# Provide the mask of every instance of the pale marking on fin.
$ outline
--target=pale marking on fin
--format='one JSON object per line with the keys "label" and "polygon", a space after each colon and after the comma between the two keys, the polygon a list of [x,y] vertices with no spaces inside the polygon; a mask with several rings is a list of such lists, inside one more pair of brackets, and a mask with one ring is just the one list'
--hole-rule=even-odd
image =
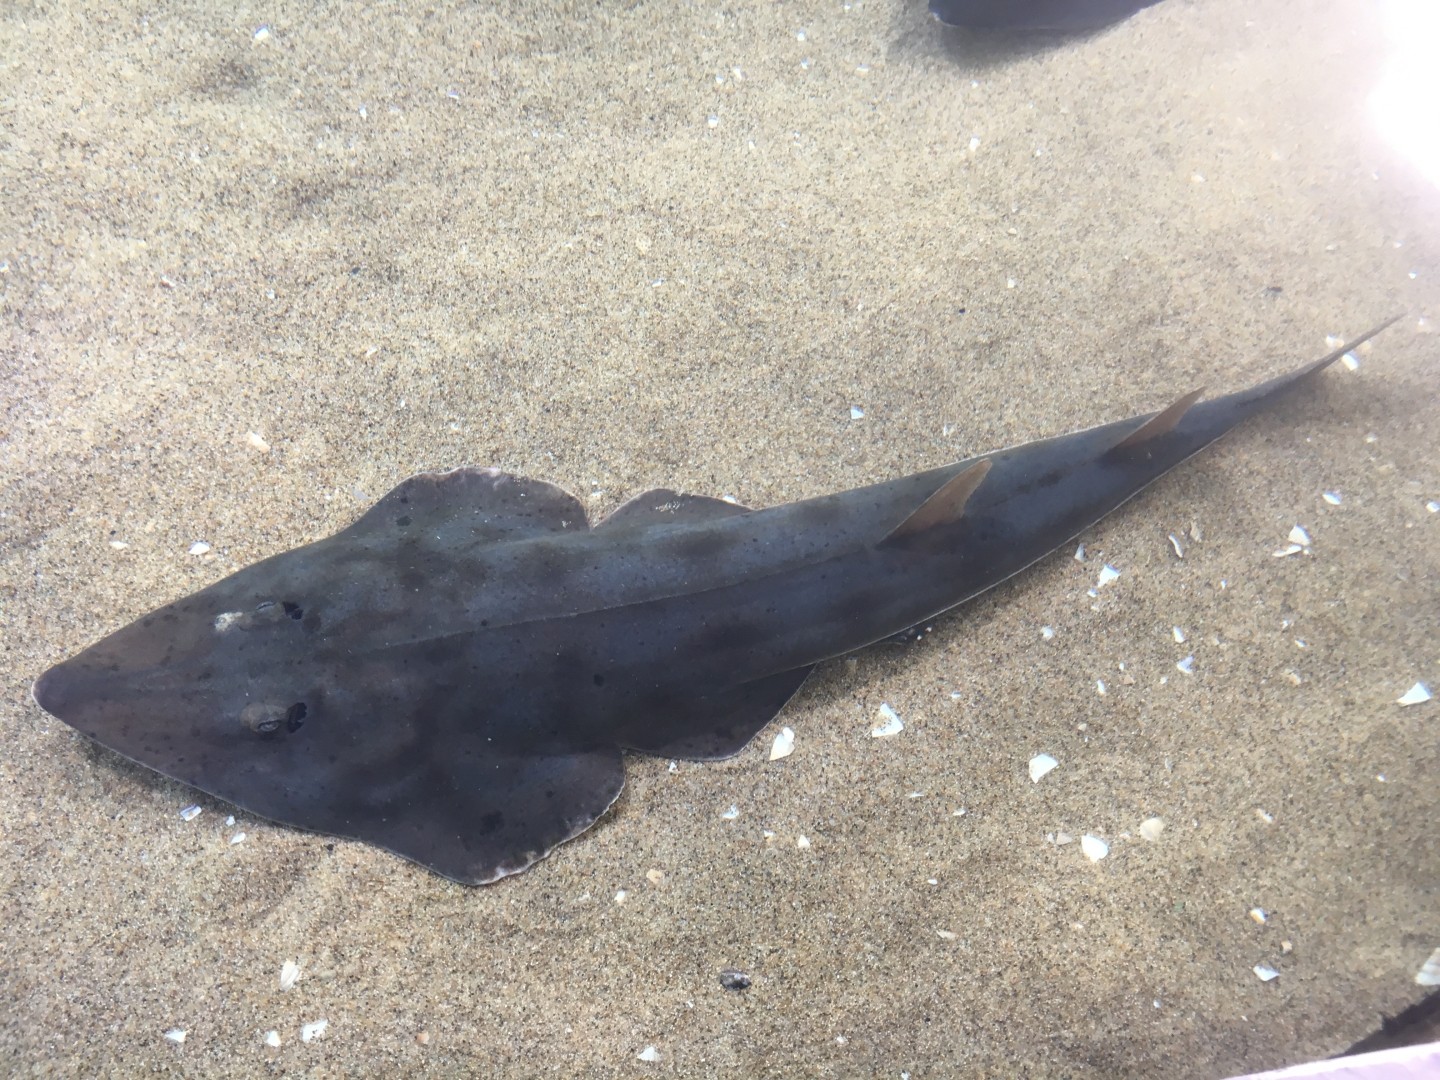
{"label": "pale marking on fin", "polygon": [[1122,452],[1134,449],[1151,440],[1169,433],[1177,426],[1183,416],[1202,396],[1204,389],[1200,388],[1185,395],[1147,420],[1111,447],[1108,453]]}
{"label": "pale marking on fin", "polygon": [[982,459],[954,476],[929,497],[882,540],[883,544],[958,520],[962,517],[966,504],[987,476],[992,464],[989,459]]}

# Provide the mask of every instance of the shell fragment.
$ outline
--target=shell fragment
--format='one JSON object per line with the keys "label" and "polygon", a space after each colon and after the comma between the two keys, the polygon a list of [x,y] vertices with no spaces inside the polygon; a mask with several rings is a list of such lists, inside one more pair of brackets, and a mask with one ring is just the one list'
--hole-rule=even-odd
{"label": "shell fragment", "polygon": [[896,711],[887,703],[883,703],[878,710],[881,723],[871,729],[870,734],[872,738],[884,738],[894,736],[903,730],[904,725]]}
{"label": "shell fragment", "polygon": [[1029,775],[1033,783],[1037,783],[1046,775],[1058,767],[1059,761],[1047,753],[1040,753],[1031,758],[1028,763]]}
{"label": "shell fragment", "polygon": [[1432,695],[1428,687],[1422,682],[1417,682],[1396,700],[1399,705],[1406,706],[1418,704],[1431,700]]}
{"label": "shell fragment", "polygon": [[1097,862],[1105,858],[1109,853],[1109,845],[1100,838],[1090,834],[1081,837],[1081,849],[1084,855],[1092,862]]}

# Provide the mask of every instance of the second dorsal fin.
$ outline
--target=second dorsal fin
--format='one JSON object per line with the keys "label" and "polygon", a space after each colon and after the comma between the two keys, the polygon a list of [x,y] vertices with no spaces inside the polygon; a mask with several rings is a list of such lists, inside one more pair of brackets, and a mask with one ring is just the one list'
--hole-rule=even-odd
{"label": "second dorsal fin", "polygon": [[1123,437],[1108,450],[1107,454],[1125,454],[1139,449],[1149,442],[1174,430],[1181,419],[1203,394],[1202,388],[1186,394],[1161,411],[1153,415],[1134,430]]}
{"label": "second dorsal fin", "polygon": [[970,498],[983,482],[993,463],[988,459],[981,459],[950,478],[913,512],[896,526],[880,543],[887,544],[960,519]]}

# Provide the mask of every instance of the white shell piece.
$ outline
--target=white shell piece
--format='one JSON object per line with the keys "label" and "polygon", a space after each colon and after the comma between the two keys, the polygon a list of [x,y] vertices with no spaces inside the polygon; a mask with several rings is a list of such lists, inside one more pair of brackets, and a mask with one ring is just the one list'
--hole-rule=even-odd
{"label": "white shell piece", "polygon": [[1425,962],[1417,973],[1414,980],[1417,985],[1429,987],[1440,986],[1440,948],[1437,948]]}
{"label": "white shell piece", "polygon": [[1177,644],[1186,642],[1186,635],[1182,628],[1178,626],[1172,626],[1172,636]]}
{"label": "white shell piece", "polygon": [[811,848],[811,842],[807,836],[803,835],[799,835],[797,838],[797,848],[803,850]]}
{"label": "white shell piece", "polygon": [[1298,524],[1293,526],[1288,535],[1287,539],[1290,544],[1297,544],[1303,547],[1311,546],[1312,541],[1306,529]]}
{"label": "white shell piece", "polygon": [[288,958],[282,964],[279,979],[279,986],[281,991],[287,991],[293,988],[297,983],[301,973],[297,962]]}
{"label": "white shell piece", "polygon": [[1038,783],[1040,779],[1058,767],[1059,761],[1047,753],[1040,753],[1031,758],[1028,763],[1029,773],[1032,783]]}
{"label": "white shell piece", "polygon": [[239,831],[232,835],[229,840],[229,844],[233,846],[244,842],[248,836],[244,831]]}
{"label": "white shell piece", "polygon": [[1264,925],[1268,919],[1268,913],[1262,907],[1256,907],[1249,910],[1248,915],[1254,922],[1260,925]]}
{"label": "white shell piece", "polygon": [[856,420],[864,418],[865,412],[863,408],[859,406],[851,406],[850,411],[851,420]]}
{"label": "white shell piece", "polygon": [[1322,494],[1322,497],[1327,504],[1337,506],[1342,504],[1342,496],[1337,492],[1331,491],[1327,491]]}
{"label": "white shell piece", "polygon": [[788,727],[783,727],[773,741],[768,760],[774,761],[787,757],[793,752],[795,738],[793,730]]}
{"label": "white shell piece", "polygon": [[1422,682],[1417,682],[1396,700],[1399,705],[1406,706],[1423,703],[1431,700],[1432,695],[1428,687]]}
{"label": "white shell piece", "polygon": [[903,730],[904,725],[899,716],[888,703],[883,703],[877,712],[882,722],[870,731],[871,738],[882,738],[894,736]]}
{"label": "white shell piece", "polygon": [[1075,560],[1084,563],[1086,555],[1085,546],[1083,543],[1078,545],[1074,555]]}
{"label": "white shell piece", "polygon": [[1174,532],[1167,535],[1175,555],[1179,559],[1184,559],[1184,550],[1181,542]]}
{"label": "white shell piece", "polygon": [[723,820],[734,820],[738,818],[740,812],[737,805],[733,804],[721,815]]}
{"label": "white shell piece", "polygon": [[1139,827],[1139,833],[1144,840],[1151,842],[1158,841],[1165,827],[1163,819],[1156,817],[1151,817],[1144,820]]}
{"label": "white shell piece", "polygon": [[264,1037],[264,1042],[266,1046],[273,1048],[279,1048],[281,1045],[281,1039],[277,1030],[269,1030]]}
{"label": "white shell piece", "polygon": [[189,822],[193,820],[202,813],[202,808],[197,805],[191,805],[186,807],[179,812],[182,820]]}
{"label": "white shell piece", "polygon": [[661,1058],[656,1046],[648,1045],[637,1054],[637,1058],[642,1061],[649,1062],[656,1062]]}
{"label": "white shell piece", "polygon": [[1193,671],[1195,660],[1193,653],[1175,664],[1176,668],[1187,675],[1193,675]]}
{"label": "white shell piece", "polygon": [[1117,579],[1120,575],[1120,572],[1107,563],[1102,568],[1098,577],[1096,587],[1101,588]]}
{"label": "white shell piece", "polygon": [[1082,853],[1092,862],[1097,862],[1105,858],[1109,853],[1109,845],[1101,839],[1091,834],[1085,834],[1080,841]]}
{"label": "white shell piece", "polygon": [[179,1028],[172,1028],[164,1033],[164,1038],[169,1041],[176,1044],[183,1044],[187,1036],[187,1030]]}
{"label": "white shell piece", "polygon": [[1041,627],[1041,633],[1042,639],[1047,641],[1055,639],[1056,634],[1056,630],[1052,627],[1047,625]]}
{"label": "white shell piece", "polygon": [[301,1038],[302,1042],[308,1043],[324,1034],[328,1027],[328,1020],[322,1018],[312,1022],[304,1024],[301,1029]]}
{"label": "white shell piece", "polygon": [[193,556],[201,556],[210,552],[211,547],[208,543],[201,541],[193,542],[189,548],[188,553]]}
{"label": "white shell piece", "polygon": [[1263,982],[1268,982],[1278,978],[1280,973],[1273,968],[1263,964],[1257,964],[1252,969],[1257,977]]}

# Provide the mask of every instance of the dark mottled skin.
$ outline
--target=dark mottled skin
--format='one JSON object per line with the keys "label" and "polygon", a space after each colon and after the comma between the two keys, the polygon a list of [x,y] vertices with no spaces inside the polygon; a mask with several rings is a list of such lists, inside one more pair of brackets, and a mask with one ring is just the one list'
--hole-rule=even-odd
{"label": "dark mottled skin", "polygon": [[[1300,372],[1186,410],[1173,427],[1158,419],[1136,445],[1116,449],[1148,416],[1017,447],[850,492],[752,512],[711,498],[656,491],[641,495],[592,529],[576,498],[546,483],[470,468],[407,479],[349,528],[325,540],[262,561],[125,627],[42,675],[33,692],[40,706],[114,751],[267,818],[381,845],[458,881],[480,884],[520,870],[589,826],[613,802],[623,783],[622,750],[707,760],[734,754],[781,709],[816,663],[893,635],[995,585],[1065,542],[1163,473],[1340,356],[1343,349]],[[941,490],[963,492],[953,509],[915,511]]]}

